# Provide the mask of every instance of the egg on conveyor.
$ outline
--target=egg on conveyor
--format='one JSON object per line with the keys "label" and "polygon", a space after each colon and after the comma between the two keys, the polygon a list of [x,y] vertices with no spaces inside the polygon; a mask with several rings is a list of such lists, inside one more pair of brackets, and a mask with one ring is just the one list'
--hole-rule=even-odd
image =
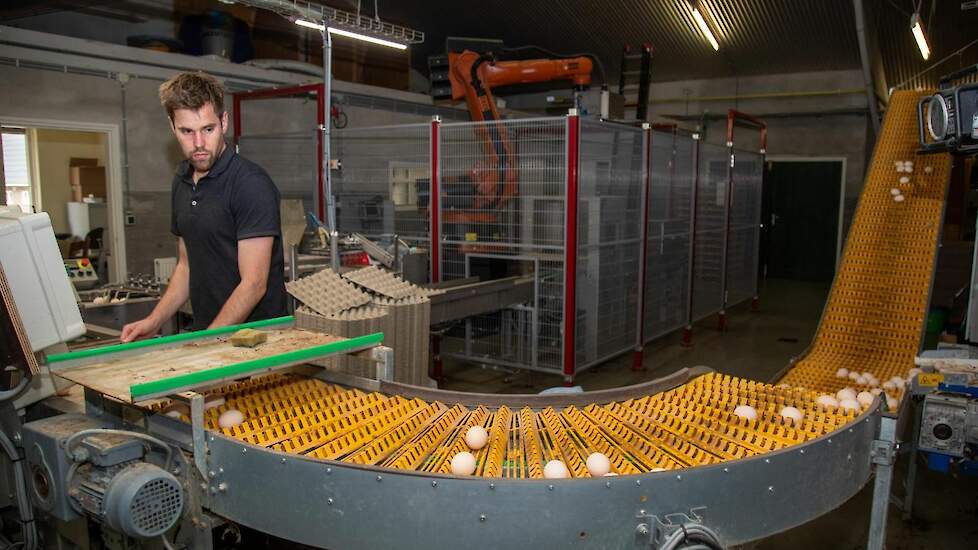
{"label": "egg on conveyor", "polygon": [[780,414],[783,418],[787,419],[791,419],[793,423],[800,423],[803,419],[803,415],[800,410],[795,407],[791,406],[786,406],[781,409]]}
{"label": "egg on conveyor", "polygon": [[859,373],[853,371],[848,374],[848,378],[851,380],[855,381],[859,376]]}
{"label": "egg on conveyor", "polygon": [[864,407],[869,407],[872,403],[875,397],[873,393],[867,391],[863,391],[857,395],[856,399],[859,404]]}
{"label": "egg on conveyor", "polygon": [[560,479],[569,477],[569,471],[561,460],[551,460],[544,466],[544,477],[548,479]]}
{"label": "egg on conveyor", "polygon": [[836,397],[840,402],[844,400],[856,400],[857,393],[851,388],[843,388],[836,393]]}
{"label": "egg on conveyor", "polygon": [[610,461],[607,456],[599,452],[594,452],[589,455],[586,460],[586,466],[589,472],[592,477],[602,477],[610,472]]}
{"label": "egg on conveyor", "polygon": [[891,188],[891,195],[894,196],[899,195],[901,194],[901,190],[897,188]]}
{"label": "egg on conveyor", "polygon": [[881,394],[883,390],[878,387],[875,387],[871,389],[870,392],[872,395],[877,396]]}
{"label": "egg on conveyor", "polygon": [[838,407],[839,403],[837,399],[831,395],[825,394],[820,396],[816,399],[816,403],[824,408],[833,407]]}
{"label": "egg on conveyor", "polygon": [[896,384],[891,380],[887,381],[882,384],[883,389],[887,391],[892,391],[896,389]]}
{"label": "egg on conveyor", "polygon": [[649,471],[652,473],[667,471],[667,469],[665,468],[657,467],[652,469]]}
{"label": "egg on conveyor", "polygon": [[742,419],[753,421],[757,420],[758,414],[755,408],[749,405],[740,405],[735,408],[734,413],[737,416]]}
{"label": "egg on conveyor", "polygon": [[929,166],[925,166],[924,169],[923,169],[926,174],[931,174],[933,171],[933,167]]}
{"label": "egg on conveyor", "polygon": [[488,432],[481,426],[471,426],[466,432],[464,438],[466,445],[473,450],[478,450],[483,448],[487,444],[488,438]]}
{"label": "egg on conveyor", "polygon": [[909,381],[913,379],[914,377],[923,372],[920,368],[915,367],[910,369],[909,368],[907,375],[907,380]]}
{"label": "egg on conveyor", "polygon": [[869,381],[865,376],[861,375],[856,378],[855,383],[858,385],[868,385]]}
{"label": "egg on conveyor", "polygon": [[840,401],[839,406],[841,408],[844,410],[852,410],[856,411],[860,410],[860,405],[858,401],[854,399],[845,399]]}
{"label": "egg on conveyor", "polygon": [[226,429],[238,426],[244,421],[244,417],[243,413],[236,409],[229,409],[221,414],[218,419],[219,428]]}
{"label": "egg on conveyor", "polygon": [[839,368],[837,371],[835,376],[838,378],[848,378],[849,374],[849,370],[845,368]]}
{"label": "egg on conveyor", "polygon": [[896,202],[903,202],[905,199],[904,195],[900,194],[893,197]]}
{"label": "egg on conveyor", "polygon": [[909,182],[909,177],[905,176],[903,176],[899,178],[899,182],[902,184],[910,183]]}
{"label": "egg on conveyor", "polygon": [[471,452],[463,451],[456,454],[451,461],[451,470],[453,474],[461,476],[466,475],[470,475],[474,473],[476,468],[476,458]]}

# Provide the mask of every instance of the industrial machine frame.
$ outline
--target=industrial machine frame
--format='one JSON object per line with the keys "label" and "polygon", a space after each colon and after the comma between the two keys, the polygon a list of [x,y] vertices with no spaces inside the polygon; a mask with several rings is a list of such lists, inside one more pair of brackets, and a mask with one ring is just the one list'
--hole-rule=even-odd
{"label": "industrial machine frame", "polygon": [[[333,187],[343,211],[367,195],[391,204],[353,222],[340,213],[339,231],[370,234],[365,218],[383,234],[395,233],[430,248],[430,280],[435,283],[473,276],[468,257],[510,257],[514,262],[534,260],[537,293],[533,306],[472,317],[459,330],[436,337],[434,378],[441,377],[441,357],[449,356],[487,364],[561,374],[569,386],[578,372],[632,350],[634,368],[641,368],[644,343],[683,327],[688,342],[693,322],[719,313],[719,328],[724,330],[727,307],[757,296],[761,182],[766,135],[762,121],[731,111],[726,147],[703,143],[699,135],[645,125],[641,127],[581,117],[572,111],[568,116],[473,122],[445,123],[436,117],[429,123],[338,130],[332,134],[338,164]],[[760,154],[734,148],[733,125],[743,118],[762,129]],[[414,170],[414,188],[394,190],[387,164]],[[527,327],[519,334],[504,334],[503,325]],[[374,154],[383,144],[386,157]]]}

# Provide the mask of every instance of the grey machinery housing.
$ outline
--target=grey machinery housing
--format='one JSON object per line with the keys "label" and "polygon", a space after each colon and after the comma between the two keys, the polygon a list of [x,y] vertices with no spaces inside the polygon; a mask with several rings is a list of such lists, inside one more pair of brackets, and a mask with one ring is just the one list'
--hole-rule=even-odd
{"label": "grey machinery housing", "polygon": [[956,87],[951,87],[950,82],[978,73],[978,64],[945,76],[940,80],[938,92],[931,96],[922,98],[917,105],[920,148],[921,153],[951,152],[962,154],[978,153],[978,84],[966,84]]}

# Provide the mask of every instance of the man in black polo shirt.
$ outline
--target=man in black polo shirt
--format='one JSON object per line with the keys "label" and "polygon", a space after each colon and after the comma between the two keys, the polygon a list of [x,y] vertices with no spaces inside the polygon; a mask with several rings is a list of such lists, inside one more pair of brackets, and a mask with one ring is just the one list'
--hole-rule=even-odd
{"label": "man in black polo shirt", "polygon": [[194,329],[212,328],[285,315],[284,259],[279,218],[279,192],[267,173],[259,166],[243,158],[224,142],[229,118],[224,110],[222,85],[212,76],[199,72],[180,74],[160,86],[160,99],[169,117],[172,128],[187,160],[178,167],[172,186],[172,213],[171,230],[178,240],[178,260],[165,293],[150,315],[123,328],[120,340],[127,342],[156,334],[163,323],[189,298],[193,309]]}

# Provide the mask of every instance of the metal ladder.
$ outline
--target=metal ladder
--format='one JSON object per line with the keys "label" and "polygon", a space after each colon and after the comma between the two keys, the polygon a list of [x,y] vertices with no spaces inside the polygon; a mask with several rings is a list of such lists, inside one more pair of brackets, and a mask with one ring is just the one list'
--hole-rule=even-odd
{"label": "metal ladder", "polygon": [[651,63],[654,49],[650,43],[643,43],[636,53],[631,46],[627,44],[623,46],[620,69],[618,93],[625,97],[625,107],[636,107],[636,120],[647,121],[651,74]]}

